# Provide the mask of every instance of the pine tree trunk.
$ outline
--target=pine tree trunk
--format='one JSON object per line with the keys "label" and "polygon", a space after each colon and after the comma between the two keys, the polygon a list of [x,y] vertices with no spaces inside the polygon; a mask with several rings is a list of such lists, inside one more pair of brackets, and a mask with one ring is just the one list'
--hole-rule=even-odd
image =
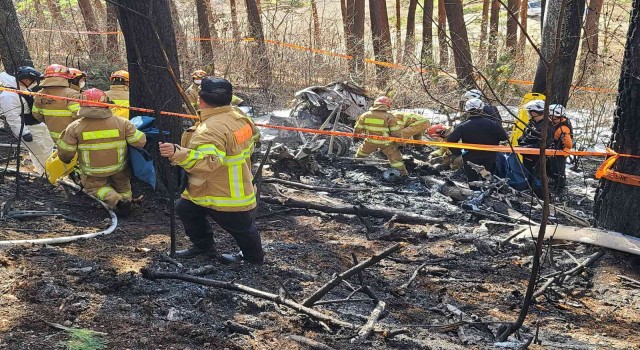
{"label": "pine tree trunk", "polygon": [[[633,0],[633,6],[619,83],[617,104],[612,131],[612,137],[610,147],[618,153],[640,155],[640,0]],[[640,187],[631,186],[607,180],[602,180],[596,193],[594,213],[598,226],[640,238],[640,217],[638,213],[640,209]],[[640,163],[639,159],[621,158],[614,164],[614,170],[627,174],[640,174]]]}
{"label": "pine tree trunk", "polygon": [[486,49],[487,33],[487,29],[489,18],[489,8],[491,3],[490,0],[483,0],[481,23],[479,43],[479,56],[484,59],[485,55]]}
{"label": "pine tree trunk", "polygon": [[200,48],[201,60],[205,65],[209,66],[210,70],[214,71],[213,53],[211,37],[211,31],[208,13],[207,9],[211,6],[208,0],[196,0],[196,6],[198,25],[200,40]]}
{"label": "pine tree trunk", "polygon": [[599,41],[598,37],[599,33],[599,22],[603,4],[603,0],[590,0],[585,21],[584,30],[584,36],[582,40],[581,55],[581,60],[585,66],[588,64],[592,64],[596,62],[599,48]]}
{"label": "pine tree trunk", "polygon": [[[118,34],[107,34],[107,45],[108,49],[106,53],[108,58],[111,62],[117,62],[121,60],[120,51],[121,51],[118,38]],[[118,31],[118,12],[116,6],[112,4],[107,2],[106,7],[106,29],[108,33],[114,33]]]}
{"label": "pine tree trunk", "polygon": [[473,75],[473,66],[470,49],[466,25],[464,18],[463,9],[461,0],[445,0],[446,11],[454,57],[456,73],[459,83],[468,89],[476,87],[475,81]]}
{"label": "pine tree trunk", "polygon": [[[517,42],[517,32],[518,28],[517,21],[517,17],[519,10],[520,5],[519,0],[508,0],[507,6],[509,10],[507,14],[507,23],[506,46],[508,51],[511,55],[515,54]],[[514,14],[514,16],[510,16],[509,12]],[[524,0],[522,1],[528,1]]]}
{"label": "pine tree trunk", "polygon": [[212,7],[211,0],[206,0],[206,11],[209,23],[209,27],[210,27],[209,31],[213,40],[211,41],[211,45],[214,52],[219,48],[219,43],[218,41],[219,37],[216,25],[217,20],[217,16],[214,12],[214,8]]}
{"label": "pine tree trunk", "polygon": [[0,57],[6,73],[13,74],[19,66],[34,66],[21,29],[15,7],[12,0],[0,0]]}
{"label": "pine tree trunk", "polygon": [[259,86],[265,89],[272,85],[272,75],[264,39],[262,23],[256,0],[245,0],[247,10],[249,33],[251,37],[255,38],[255,42],[252,47],[252,57],[256,58],[255,71],[255,76]]}
{"label": "pine tree trunk", "polygon": [[444,0],[438,0],[438,31],[439,53],[439,64],[443,69],[448,67],[449,63],[449,50],[447,42],[446,27],[447,27],[446,12]]}
{"label": "pine tree trunk", "polygon": [[431,64],[433,61],[433,32],[432,28],[433,24],[433,0],[425,0],[423,7],[423,16],[422,20],[423,28],[422,37],[421,60],[424,64]]}
{"label": "pine tree trunk", "polygon": [[364,30],[365,8],[365,4],[364,0],[344,0],[344,12],[343,19],[346,45],[348,54],[353,57],[349,62],[349,70],[351,77],[356,83],[360,84],[364,83]]}
{"label": "pine tree trunk", "polygon": [[240,35],[238,19],[237,13],[237,9],[236,0],[229,0],[230,2],[231,23],[232,29],[232,34],[234,39],[240,39],[241,35]]}
{"label": "pine tree trunk", "polygon": [[517,52],[522,56],[525,51],[527,40],[525,33],[527,33],[527,22],[528,0],[521,0],[520,18],[520,22],[521,26],[520,33],[518,41],[518,48]]}
{"label": "pine tree trunk", "polygon": [[404,61],[409,63],[413,60],[415,53],[415,16],[417,4],[417,0],[410,0],[407,15],[406,33],[404,49]]}
{"label": "pine tree trunk", "polygon": [[[392,62],[392,48],[386,4],[386,0],[370,0],[369,4],[371,20],[371,28],[374,54],[377,61],[388,62]],[[388,78],[388,68],[381,65],[376,65],[376,83],[379,88],[382,88],[386,86]]]}
{"label": "pine tree trunk", "polygon": [[490,17],[489,40],[488,55],[488,59],[489,63],[494,64],[497,62],[498,32],[499,28],[500,2],[496,0],[492,0],[491,6]]}
{"label": "pine tree trunk", "polygon": [[[100,30],[97,23],[96,17],[93,10],[90,0],[78,0],[78,5],[81,11],[83,17],[86,30],[92,32],[99,32]],[[96,61],[102,59],[104,55],[105,50],[101,35],[90,34],[88,35],[89,45],[88,51],[90,56],[92,60]]]}
{"label": "pine tree trunk", "polygon": [[312,12],[312,17],[314,32],[314,42],[315,40],[314,46],[317,47],[322,47],[321,38],[320,22],[316,2],[315,0],[311,0],[310,4]]}
{"label": "pine tree trunk", "polygon": [[396,38],[395,42],[396,46],[396,63],[400,63],[402,60],[402,49],[401,26],[401,11],[400,0],[396,0],[395,7],[396,12],[395,29]]}
{"label": "pine tree trunk", "polygon": [[[532,92],[545,93],[547,83],[551,85],[552,96],[548,96],[547,101],[551,104],[557,103],[566,105],[569,98],[569,94],[575,68],[580,38],[581,25],[585,6],[584,0],[552,0],[548,2],[547,16],[544,27],[541,48],[542,54],[548,62],[555,60],[555,69],[552,82],[546,82],[546,67],[542,59],[539,60]],[[558,38],[559,46],[556,51],[556,42],[554,38]],[[561,28],[557,27],[561,23]]]}

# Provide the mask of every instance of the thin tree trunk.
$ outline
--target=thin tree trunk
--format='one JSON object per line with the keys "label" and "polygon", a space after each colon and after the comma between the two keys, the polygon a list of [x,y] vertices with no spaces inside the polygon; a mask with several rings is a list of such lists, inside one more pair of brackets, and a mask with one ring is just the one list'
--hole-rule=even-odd
{"label": "thin tree trunk", "polygon": [[439,53],[439,61],[440,65],[443,69],[449,66],[449,49],[447,43],[447,39],[446,30],[447,24],[445,4],[445,0],[438,0],[438,31]]}
{"label": "thin tree trunk", "polygon": [[245,0],[247,10],[249,33],[251,37],[255,38],[255,46],[252,46],[252,57],[256,58],[255,71],[256,80],[260,86],[265,89],[272,85],[272,75],[264,39],[264,37],[261,16],[260,16],[256,0]]}
{"label": "thin tree trunk", "polygon": [[5,71],[12,75],[19,66],[34,66],[21,29],[15,7],[12,0],[0,0],[0,57]]}
{"label": "thin tree trunk", "polygon": [[321,40],[321,36],[320,23],[319,16],[315,0],[311,0],[310,4],[311,6],[314,31],[314,40],[315,42],[313,46],[318,47],[322,46]]}
{"label": "thin tree trunk", "polygon": [[[120,51],[121,51],[117,34],[107,34],[107,45],[108,49],[106,53],[108,58],[112,62],[118,62],[120,59]],[[112,4],[107,2],[106,7],[106,28],[108,33],[114,33],[118,31],[118,14],[116,6]]]}
{"label": "thin tree trunk", "polygon": [[211,0],[206,0],[206,11],[209,22],[211,37],[213,40],[211,41],[212,45],[212,48],[215,53],[219,46],[218,41],[219,37],[218,32],[216,26],[217,19],[217,15],[214,13],[214,9],[211,3]]}
{"label": "thin tree trunk", "polygon": [[457,78],[461,85],[468,89],[472,88],[476,86],[473,74],[473,66],[470,49],[466,25],[464,18],[463,9],[461,0],[445,0],[446,12],[449,25],[449,30],[454,56],[455,66]]}
{"label": "thin tree trunk", "polygon": [[[392,62],[392,48],[386,4],[386,0],[370,0],[369,4],[371,20],[371,28],[374,54],[377,61],[388,62]],[[382,88],[386,86],[388,77],[388,68],[381,65],[376,65],[376,82],[378,87]]]}
{"label": "thin tree trunk", "polygon": [[364,80],[364,30],[365,8],[365,4],[364,0],[344,0],[344,11],[343,20],[347,53],[353,57],[349,62],[349,71],[353,80],[357,83],[362,84]]}
{"label": "thin tree trunk", "polygon": [[490,17],[489,41],[488,54],[488,59],[489,63],[494,64],[497,62],[498,32],[499,28],[500,2],[496,0],[492,0],[491,6]]}
{"label": "thin tree trunk", "polygon": [[[209,18],[207,9],[211,6],[208,0],[196,0],[196,6],[198,25],[200,41],[200,48],[201,60],[206,66],[212,66],[208,68],[213,68],[213,53]],[[212,71],[214,69],[209,69]]]}
{"label": "thin tree trunk", "polygon": [[404,62],[410,63],[415,54],[415,16],[417,4],[417,0],[410,0],[407,15],[406,34],[404,46]]}
{"label": "thin tree trunk", "polygon": [[[512,15],[507,15],[507,21],[506,46],[508,51],[511,55],[515,54],[517,42],[517,32],[518,28],[517,19],[517,15],[519,11],[520,4],[519,3],[520,0],[508,0],[507,6],[509,12],[514,14],[516,17],[510,16]],[[522,1],[528,1],[524,0]]]}
{"label": "thin tree trunk", "polygon": [[[630,17],[630,21],[618,90],[617,105],[612,130],[612,138],[609,146],[617,153],[640,155],[640,0],[634,0]],[[640,217],[638,213],[640,209],[640,187],[632,186],[608,180],[601,180],[595,199],[594,215],[598,226],[640,238]],[[613,170],[626,174],[640,174],[640,163],[637,159],[621,158],[614,165]]]}
{"label": "thin tree trunk", "polygon": [[599,49],[599,42],[598,38],[599,32],[599,22],[603,4],[603,0],[590,0],[585,21],[584,30],[584,36],[582,40],[581,56],[581,60],[585,66],[596,62]]}
{"label": "thin tree trunk", "polygon": [[402,54],[401,21],[401,11],[400,0],[396,0],[395,7],[396,14],[395,27],[395,32],[396,36],[395,40],[396,50],[396,63],[400,63],[402,60]]}
{"label": "thin tree trunk", "polygon": [[433,61],[433,32],[432,28],[433,24],[433,0],[425,0],[423,7],[423,13],[422,24],[423,24],[421,57],[421,61],[426,64],[431,64]]}
{"label": "thin tree trunk", "polygon": [[[99,32],[100,30],[97,23],[96,17],[93,10],[90,0],[78,0],[78,5],[80,8],[83,17],[86,30],[92,32]],[[89,42],[89,46],[88,50],[91,57],[94,61],[103,58],[105,50],[101,35],[90,34],[88,37]]]}
{"label": "thin tree trunk", "polygon": [[47,6],[54,20],[57,24],[61,24],[64,21],[63,18],[59,4],[57,0],[46,0]]}
{"label": "thin tree trunk", "polygon": [[238,25],[237,9],[236,0],[229,0],[230,2],[231,23],[232,25],[232,34],[234,39],[240,39],[240,33]]}
{"label": "thin tree trunk", "polygon": [[191,54],[189,49],[185,32],[180,22],[179,17],[179,12],[175,3],[175,0],[168,0],[172,18],[175,34],[176,41],[178,46],[179,58],[185,61],[190,61]]}
{"label": "thin tree trunk", "polygon": [[489,17],[489,8],[491,3],[490,0],[483,0],[481,23],[479,43],[479,56],[484,58],[486,50],[487,33],[487,29]]}
{"label": "thin tree trunk", "polygon": [[521,26],[520,33],[518,41],[518,52],[522,57],[525,51],[527,40],[526,34],[527,32],[527,22],[528,0],[520,0],[521,7],[520,12],[520,22]]}
{"label": "thin tree trunk", "polygon": [[94,13],[97,21],[98,23],[98,27],[103,28],[104,28],[103,24],[105,24],[104,20],[106,19],[106,10],[105,5],[104,5],[102,0],[93,0],[93,6],[95,9]]}

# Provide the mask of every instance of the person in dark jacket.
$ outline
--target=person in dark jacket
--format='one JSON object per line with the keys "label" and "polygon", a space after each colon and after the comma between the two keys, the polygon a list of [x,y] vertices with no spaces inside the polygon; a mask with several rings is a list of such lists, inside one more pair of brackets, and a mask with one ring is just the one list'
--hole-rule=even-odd
{"label": "person in dark jacket", "polygon": [[[545,102],[542,100],[533,100],[525,105],[524,108],[528,112],[530,119],[522,137],[518,141],[520,147],[537,148],[541,146],[543,126],[545,122],[544,117]],[[540,168],[539,155],[522,155],[523,164],[532,176],[529,180],[531,184],[534,183],[535,179],[540,177]],[[545,148],[549,148],[553,142],[553,128],[549,124],[547,131],[547,139]]]}
{"label": "person in dark jacket", "polygon": [[[500,142],[508,139],[506,132],[499,124],[485,117],[483,110],[484,104],[480,99],[473,98],[468,100],[465,104],[465,110],[469,115],[469,119],[458,126],[453,131],[447,138],[447,142],[459,142],[461,139],[463,143],[493,145],[499,145]],[[494,173],[496,167],[495,163],[496,157],[495,152],[470,150],[463,153],[462,150],[452,148],[451,153],[458,155],[463,155],[465,173],[469,182],[480,180],[480,178],[476,171],[468,164],[470,162],[484,167],[489,172]]]}
{"label": "person in dark jacket", "polygon": [[482,110],[485,116],[499,123],[502,123],[502,118],[497,108],[491,104],[486,101],[486,99],[481,91],[477,89],[473,89],[466,91],[462,98],[463,101],[467,101],[471,99],[479,99],[483,101],[484,105]]}

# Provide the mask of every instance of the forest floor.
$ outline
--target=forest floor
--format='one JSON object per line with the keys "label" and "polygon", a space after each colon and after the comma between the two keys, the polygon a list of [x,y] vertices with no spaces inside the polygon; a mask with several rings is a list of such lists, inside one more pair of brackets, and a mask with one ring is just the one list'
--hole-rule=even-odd
{"label": "forest floor", "polygon": [[[640,345],[640,286],[619,276],[640,280],[640,257],[572,242],[555,242],[545,250],[542,275],[568,270],[599,249],[606,254],[586,271],[539,296],[521,332],[505,343],[495,342],[500,326],[516,320],[529,277],[532,251],[530,239],[496,246],[509,236],[514,224],[481,221],[487,217],[465,209],[427,184],[421,175],[404,184],[389,184],[381,180],[382,167],[323,162],[320,176],[302,176],[302,181],[311,185],[362,188],[359,192],[319,192],[270,183],[263,185],[264,195],[314,201],[323,204],[374,205],[441,219],[442,223],[421,225],[393,223],[377,218],[367,218],[368,230],[357,216],[290,208],[260,203],[257,222],[266,254],[266,263],[260,267],[249,264],[225,265],[203,258],[181,261],[182,268],[163,258],[169,247],[169,215],[161,195],[135,185],[135,196],[144,195],[133,217],[120,220],[116,231],[107,236],[56,246],[20,246],[0,250],[0,349],[70,349],[73,333],[53,327],[52,323],[72,328],[96,331],[100,340],[91,349],[116,349],[307,349],[289,335],[301,335],[336,349],[518,349],[536,333],[541,345],[531,345],[530,349],[637,349]],[[404,243],[401,250],[364,271],[362,280],[387,307],[377,325],[391,330],[406,328],[409,332],[389,338],[376,331],[363,344],[350,341],[358,331],[335,328],[283,306],[241,293],[172,280],[151,281],[142,277],[141,269],[183,273],[207,264],[212,266],[203,277],[241,284],[276,294],[283,291],[300,302],[339,273],[352,267],[352,253],[362,262],[398,242]],[[110,225],[106,211],[85,195],[51,187],[44,179],[23,179],[21,196],[10,204],[12,209],[49,210],[68,215],[73,220],[58,218],[0,219],[0,240],[51,237],[96,231]],[[569,171],[572,187],[555,201],[588,219],[596,182],[591,179],[595,163],[584,162],[585,173]],[[316,310],[360,327],[377,304],[358,292],[352,302],[314,306]],[[346,298],[360,282],[355,276],[331,291],[324,300]],[[14,198],[15,177],[7,174],[0,186],[0,204]],[[219,252],[233,252],[237,249],[232,237],[218,229],[215,235]],[[536,220],[537,207],[511,198],[515,208]],[[178,225],[178,248],[188,247],[188,241]],[[427,263],[409,287],[403,287],[422,263]],[[0,149],[0,158],[10,155],[6,149]],[[494,198],[489,203],[496,210],[499,200]],[[442,179],[451,172],[430,177]],[[0,144],[9,139],[0,135]]]}

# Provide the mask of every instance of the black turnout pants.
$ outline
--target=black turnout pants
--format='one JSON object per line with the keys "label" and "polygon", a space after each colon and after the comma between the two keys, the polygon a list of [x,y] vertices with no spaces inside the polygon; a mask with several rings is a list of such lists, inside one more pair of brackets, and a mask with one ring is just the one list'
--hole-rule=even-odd
{"label": "black turnout pants", "polygon": [[207,216],[212,218],[216,223],[226,231],[233,236],[241,250],[245,259],[255,262],[261,262],[265,259],[261,243],[261,239],[255,224],[254,210],[239,212],[223,212],[197,205],[186,199],[180,198],[177,202],[175,207],[176,213],[182,222],[187,236],[195,246],[204,249],[209,249],[214,246],[213,229],[208,220]]}

